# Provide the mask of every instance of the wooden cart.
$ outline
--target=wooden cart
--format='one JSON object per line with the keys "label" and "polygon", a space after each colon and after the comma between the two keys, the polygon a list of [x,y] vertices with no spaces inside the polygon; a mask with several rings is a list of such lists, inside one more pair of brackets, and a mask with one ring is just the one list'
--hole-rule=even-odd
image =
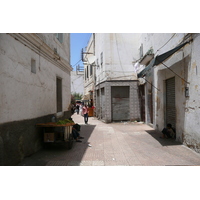
{"label": "wooden cart", "polygon": [[49,122],[47,123],[42,123],[36,124],[36,127],[41,127],[43,130],[44,139],[44,143],[66,143],[68,149],[71,149],[73,145],[73,141],[72,128],[74,124],[75,123],[70,123],[59,125],[54,122]]}

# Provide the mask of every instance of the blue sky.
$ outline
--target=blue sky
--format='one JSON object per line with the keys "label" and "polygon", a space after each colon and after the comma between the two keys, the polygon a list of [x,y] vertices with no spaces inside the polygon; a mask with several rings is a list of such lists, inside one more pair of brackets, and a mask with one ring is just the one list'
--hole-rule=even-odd
{"label": "blue sky", "polygon": [[81,60],[80,62],[81,56],[81,49],[86,47],[91,35],[91,33],[70,33],[70,43],[71,59],[71,63],[70,63],[73,68],[73,70],[75,70],[77,65],[83,66],[83,64]]}

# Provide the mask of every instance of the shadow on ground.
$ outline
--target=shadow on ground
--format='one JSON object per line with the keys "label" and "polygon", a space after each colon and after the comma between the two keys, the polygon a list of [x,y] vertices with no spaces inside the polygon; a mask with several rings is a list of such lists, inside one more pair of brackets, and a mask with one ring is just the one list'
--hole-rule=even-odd
{"label": "shadow on ground", "polygon": [[179,145],[181,145],[183,144],[179,142],[174,139],[170,138],[169,139],[163,138],[162,137],[162,133],[160,131],[154,130],[145,130],[147,133],[155,139],[163,146]]}
{"label": "shadow on ground", "polygon": [[88,142],[91,135],[96,125],[81,125],[81,127],[80,136],[84,137],[84,138],[81,143],[78,143],[74,141],[72,147],[69,151],[67,148],[67,144],[63,143],[64,144],[59,144],[53,143],[45,144],[43,149],[28,157],[24,158],[24,160],[17,165],[20,166],[42,166],[51,165],[58,166],[65,165],[63,166],[72,165],[79,165],[84,155],[84,154],[88,147],[89,142]]}

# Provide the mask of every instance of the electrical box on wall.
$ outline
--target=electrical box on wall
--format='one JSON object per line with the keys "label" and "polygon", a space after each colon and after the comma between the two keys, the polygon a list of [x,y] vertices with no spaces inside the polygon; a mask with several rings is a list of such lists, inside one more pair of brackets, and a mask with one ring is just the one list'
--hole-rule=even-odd
{"label": "electrical box on wall", "polygon": [[185,97],[189,97],[189,87],[185,87]]}

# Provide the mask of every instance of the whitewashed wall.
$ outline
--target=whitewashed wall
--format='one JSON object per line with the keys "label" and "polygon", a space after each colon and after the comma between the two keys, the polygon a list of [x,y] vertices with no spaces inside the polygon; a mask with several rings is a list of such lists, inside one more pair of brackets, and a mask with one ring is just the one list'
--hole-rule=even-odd
{"label": "whitewashed wall", "polygon": [[[136,80],[137,78],[136,74],[133,69],[133,65],[134,65],[133,61],[136,61],[139,57],[139,38],[140,34],[126,33],[98,33],[100,34],[95,34],[96,39],[95,50],[95,55],[97,56],[99,65],[97,68],[96,72],[97,80],[97,84],[106,80]],[[103,52],[103,66],[101,66],[101,52]]]}
{"label": "whitewashed wall", "polygon": [[[93,99],[95,98],[91,96],[90,97],[90,91],[94,91],[95,79],[95,74],[96,68],[95,64],[94,64],[93,60],[95,61],[94,56],[95,51],[94,50],[94,44],[96,43],[96,39],[94,42],[95,36],[94,38],[94,34],[92,34],[85,50],[88,54],[84,54],[84,57],[86,62],[84,62],[84,73],[85,71],[84,78],[84,95],[88,96],[89,97]],[[91,71],[91,64],[93,64],[92,67],[92,74]],[[91,58],[92,56],[93,58],[92,60]],[[88,72],[88,76],[87,78],[87,74]],[[92,62],[93,62],[93,63],[89,63]]]}
{"label": "whitewashed wall", "polygon": [[194,149],[198,152],[200,153],[200,119],[200,68],[200,39],[200,34],[194,34],[193,39],[194,39],[192,44],[191,47],[192,52],[191,57],[191,64],[188,71],[189,75],[188,81],[190,82],[189,87],[189,97],[187,101],[186,100],[185,111],[185,120],[184,133],[184,137],[183,139],[185,144]]}
{"label": "whitewashed wall", "polygon": [[[70,83],[70,72],[65,72],[47,60],[37,54],[29,48],[24,45],[7,34],[0,34],[0,89],[0,94],[1,98],[0,107],[1,112],[0,117],[0,123],[8,122],[18,120],[29,119],[54,113],[56,113],[56,76],[62,78],[63,92],[62,94],[63,98],[63,111],[67,110],[70,103],[71,86]],[[69,62],[69,38],[68,34],[64,37],[67,44],[63,46],[58,44],[53,34],[43,34],[49,44],[52,40],[52,49],[54,45],[58,48],[58,53],[63,56],[62,59],[65,59],[68,64]],[[31,72],[31,59],[36,59],[36,74]]]}
{"label": "whitewashed wall", "polygon": [[[177,74],[182,77],[185,81],[182,80],[176,75],[168,69],[161,64],[154,67],[153,78],[153,85],[161,90],[159,91],[154,88],[154,128],[157,128],[161,131],[164,126],[165,110],[164,103],[165,105],[164,93],[165,95],[165,87],[164,80],[175,76],[176,104],[176,122],[177,140],[182,142],[199,152],[200,152],[200,136],[199,132],[200,126],[199,120],[200,116],[200,103],[198,99],[200,99],[200,90],[199,92],[200,83],[199,79],[200,75],[199,71],[200,59],[199,57],[200,53],[200,38],[199,34],[193,34],[193,41],[189,44],[185,45],[182,49],[177,52],[164,62],[171,69]],[[141,35],[141,44],[143,42],[144,54],[152,47],[156,56],[166,52],[172,49],[178,45],[182,40],[187,33],[178,33],[174,35],[173,33],[167,33],[153,34],[147,33]],[[189,97],[185,97],[185,87],[189,87]],[[147,82],[147,88],[149,85]],[[189,84],[185,82],[186,80]]]}

